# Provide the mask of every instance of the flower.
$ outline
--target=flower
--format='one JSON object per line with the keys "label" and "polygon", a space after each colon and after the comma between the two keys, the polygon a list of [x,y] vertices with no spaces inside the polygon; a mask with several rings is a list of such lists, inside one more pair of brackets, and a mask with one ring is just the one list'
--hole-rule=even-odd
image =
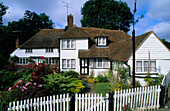
{"label": "flower", "polygon": [[39,86],[38,84],[38,87],[42,87],[41,83]]}
{"label": "flower", "polygon": [[31,67],[32,67],[31,63],[30,66]]}
{"label": "flower", "polygon": [[45,59],[45,57],[43,56],[41,56],[41,59]]}
{"label": "flower", "polygon": [[34,62],[33,64],[34,68],[36,65]]}
{"label": "flower", "polygon": [[27,71],[25,70],[27,69],[23,68],[24,71]]}
{"label": "flower", "polygon": [[12,91],[12,87],[11,86],[8,90],[8,91]]}
{"label": "flower", "polygon": [[25,86],[29,86],[27,85],[31,84],[31,82],[28,82],[28,84],[27,82]]}

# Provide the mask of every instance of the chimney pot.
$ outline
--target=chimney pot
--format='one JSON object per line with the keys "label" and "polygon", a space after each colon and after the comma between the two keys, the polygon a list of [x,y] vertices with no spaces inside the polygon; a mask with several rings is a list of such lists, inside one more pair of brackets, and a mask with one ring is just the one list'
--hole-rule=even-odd
{"label": "chimney pot", "polygon": [[17,37],[16,44],[16,48],[19,48],[19,39]]}

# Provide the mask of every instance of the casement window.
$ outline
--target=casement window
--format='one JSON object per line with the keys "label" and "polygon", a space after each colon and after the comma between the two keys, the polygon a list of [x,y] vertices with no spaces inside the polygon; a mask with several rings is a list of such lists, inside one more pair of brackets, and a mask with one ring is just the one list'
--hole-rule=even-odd
{"label": "casement window", "polygon": [[52,53],[53,52],[53,48],[46,48],[46,53]]}
{"label": "casement window", "polygon": [[98,40],[98,46],[106,46],[106,37],[99,37]]}
{"label": "casement window", "polygon": [[[150,61],[150,64],[149,61],[142,60],[140,61],[136,61],[136,72],[146,72],[147,73],[149,68],[149,70],[149,72],[152,72],[150,73],[155,72],[156,72],[156,61]],[[148,69],[148,65],[149,67]]]}
{"label": "casement window", "polygon": [[18,58],[17,63],[19,65],[26,65],[28,62],[28,58]]}
{"label": "casement window", "polygon": [[25,53],[32,53],[32,49],[25,49]]}
{"label": "casement window", "polygon": [[62,68],[65,69],[75,69],[75,65],[76,67],[75,63],[75,59],[62,59]]}
{"label": "casement window", "polygon": [[75,40],[69,39],[67,40],[62,40],[62,49],[75,49]]}
{"label": "casement window", "polygon": [[105,59],[93,59],[93,68],[109,68],[109,63],[108,65],[109,61]]}

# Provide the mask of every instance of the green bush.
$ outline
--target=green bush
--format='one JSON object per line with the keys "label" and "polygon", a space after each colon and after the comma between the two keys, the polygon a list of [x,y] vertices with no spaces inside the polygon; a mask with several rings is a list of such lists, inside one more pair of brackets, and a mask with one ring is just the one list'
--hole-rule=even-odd
{"label": "green bush", "polygon": [[11,86],[13,85],[15,81],[21,77],[22,77],[22,75],[18,73],[13,71],[1,70],[0,71],[0,81],[1,79],[0,85],[0,89],[1,91],[6,90]]}
{"label": "green bush", "polygon": [[47,75],[47,78],[44,78],[45,84],[43,84],[46,89],[50,90],[51,93],[54,94],[72,93],[79,93],[84,87],[82,83],[82,80],[76,79],[78,78],[73,78],[70,76],[64,76],[61,74],[53,73],[55,74],[51,74]]}
{"label": "green bush", "polygon": [[60,73],[60,74],[64,76],[71,76],[71,78],[78,78],[79,76],[80,75],[76,72],[72,70],[68,71],[67,71]]}
{"label": "green bush", "polygon": [[100,82],[108,82],[109,81],[107,77],[108,76],[98,75],[97,78],[99,81]]}
{"label": "green bush", "polygon": [[100,81],[96,78],[90,78],[86,81],[89,83],[98,83]]}
{"label": "green bush", "polygon": [[89,85],[86,84],[86,82],[83,82],[83,86],[85,86],[82,91],[79,92],[82,93],[88,93],[86,92],[90,91],[90,89],[91,89]]}

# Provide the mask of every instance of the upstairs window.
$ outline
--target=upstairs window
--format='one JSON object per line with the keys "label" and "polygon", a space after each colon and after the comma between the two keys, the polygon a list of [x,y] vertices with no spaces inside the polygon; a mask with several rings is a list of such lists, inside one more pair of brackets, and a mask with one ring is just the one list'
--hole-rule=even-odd
{"label": "upstairs window", "polygon": [[26,48],[25,53],[32,53],[32,49],[27,49]]}
{"label": "upstairs window", "polygon": [[62,40],[62,49],[75,49],[75,40],[74,40],[68,39],[70,40]]}
{"label": "upstairs window", "polygon": [[98,40],[98,46],[106,46],[106,37],[99,37]]}
{"label": "upstairs window", "polygon": [[46,53],[52,53],[53,52],[53,48],[46,48]]}

